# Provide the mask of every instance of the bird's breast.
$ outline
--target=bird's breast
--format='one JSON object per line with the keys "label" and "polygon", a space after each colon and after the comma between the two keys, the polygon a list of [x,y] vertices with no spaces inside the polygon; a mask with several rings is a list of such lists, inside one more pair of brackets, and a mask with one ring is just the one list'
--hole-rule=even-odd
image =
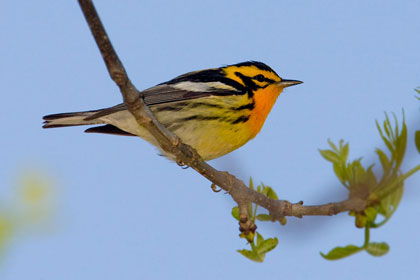
{"label": "bird's breast", "polygon": [[251,115],[247,123],[248,126],[251,131],[251,138],[254,138],[259,132],[263,126],[266,119],[278,97],[282,90],[283,89],[275,85],[272,85],[264,89],[260,89],[254,92],[254,98],[255,104],[254,108],[251,113]]}

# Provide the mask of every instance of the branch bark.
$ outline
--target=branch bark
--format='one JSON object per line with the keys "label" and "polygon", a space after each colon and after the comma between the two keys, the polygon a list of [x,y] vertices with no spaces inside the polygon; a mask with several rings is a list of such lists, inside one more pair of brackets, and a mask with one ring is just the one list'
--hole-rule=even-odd
{"label": "branch bark", "polygon": [[304,206],[303,203],[291,203],[286,200],[274,200],[247,187],[243,182],[227,172],[218,171],[201,159],[198,153],[191,147],[185,144],[158,121],[143,101],[143,97],[141,92],[137,90],[130,80],[109,39],[93,4],[91,0],[78,0],[80,6],[112,79],[119,87],[125,104],[130,112],[135,118],[140,126],[144,127],[155,137],[162,149],[174,155],[179,165],[186,165],[192,168],[213,183],[230,194],[240,209],[240,230],[246,232],[255,231],[256,227],[250,220],[246,210],[249,203],[254,203],[268,210],[273,220],[279,220],[286,216],[291,216],[300,217],[308,215],[334,215],[341,212],[350,211],[361,211],[366,208],[367,203],[366,199],[353,196],[346,200],[339,202],[315,206]]}

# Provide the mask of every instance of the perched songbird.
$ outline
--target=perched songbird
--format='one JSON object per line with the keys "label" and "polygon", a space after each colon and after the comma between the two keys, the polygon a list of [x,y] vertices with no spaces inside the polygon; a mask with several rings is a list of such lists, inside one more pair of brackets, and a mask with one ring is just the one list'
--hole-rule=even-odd
{"label": "perched songbird", "polygon": [[[269,113],[277,98],[284,88],[302,83],[301,81],[281,79],[270,67],[263,63],[254,61],[250,61],[223,67],[191,72],[177,77],[169,81],[150,88],[143,91],[144,100],[158,120],[171,131],[181,138],[183,142],[190,145],[197,150],[204,160],[210,160],[224,155],[242,146],[259,133]],[[158,143],[146,129],[138,125],[135,119],[127,109],[125,104],[120,104],[113,107],[91,111],[56,114],[44,116],[44,128],[62,127],[69,126],[106,124],[89,128],[84,132],[90,132],[138,136],[158,147]],[[162,152],[166,156],[173,159],[172,155]]]}

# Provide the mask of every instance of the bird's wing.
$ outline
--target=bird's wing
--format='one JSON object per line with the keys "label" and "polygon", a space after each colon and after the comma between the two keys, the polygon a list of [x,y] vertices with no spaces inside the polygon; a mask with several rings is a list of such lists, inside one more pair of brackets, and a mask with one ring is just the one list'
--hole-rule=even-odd
{"label": "bird's wing", "polygon": [[164,85],[158,85],[143,91],[144,100],[146,105],[150,106],[167,103],[185,100],[201,98],[202,97],[210,96],[211,92],[203,90],[201,91],[192,91],[191,89],[181,88],[170,85],[162,84]]}
{"label": "bird's wing", "polygon": [[[235,88],[218,82],[210,83],[195,83],[187,81],[183,83],[173,84],[161,84],[145,90],[142,92],[145,104],[151,106],[186,100],[197,99],[213,95],[224,96],[238,94],[243,94]],[[103,109],[89,116],[84,120],[91,120],[127,109],[126,105],[123,103],[112,107]]]}

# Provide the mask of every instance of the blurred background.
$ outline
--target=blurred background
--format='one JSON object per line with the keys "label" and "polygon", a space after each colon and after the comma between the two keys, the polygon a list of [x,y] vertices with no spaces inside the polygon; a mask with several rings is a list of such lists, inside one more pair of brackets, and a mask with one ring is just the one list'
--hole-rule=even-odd
{"label": "blurred background", "polygon": [[[420,272],[419,249],[420,175],[409,177],[401,205],[391,220],[383,227],[371,233],[371,241],[390,243],[391,249],[387,256],[377,258],[361,253],[341,261],[329,262],[319,257],[319,252],[327,252],[334,246],[363,243],[363,231],[354,227],[354,219],[346,214],[328,217],[289,218],[286,227],[270,223],[259,223],[259,230],[266,237],[278,237],[278,248],[268,254],[263,264],[253,263],[235,251],[246,247],[246,242],[238,237],[238,223],[229,215],[234,204],[229,195],[211,192],[209,182],[190,169],[184,170],[160,156],[152,146],[138,138],[87,134],[80,127],[43,130],[41,117],[46,114],[104,108],[121,102],[120,93],[110,78],[76,1],[48,1],[5,1],[0,12],[0,54],[0,90],[2,94],[0,164],[0,279],[215,279],[250,278],[337,279],[369,278],[374,279],[415,278]],[[302,200],[307,204],[317,204],[346,199],[347,192],[334,176],[331,165],[319,156],[318,148],[327,148],[327,138],[336,142],[341,138],[350,142],[350,159],[362,157],[365,165],[378,162],[374,154],[374,147],[384,148],[376,130],[375,120],[384,120],[384,112],[395,112],[400,119],[404,107],[409,133],[408,151],[402,170],[407,171],[420,162],[420,158],[414,147],[414,131],[419,129],[419,104],[413,89],[420,85],[420,34],[419,1],[179,1],[95,1],[96,6],[111,39],[131,78],[138,88],[144,89],[189,71],[252,60],[264,61],[284,78],[303,80],[304,84],[287,89],[278,100],[259,135],[239,150],[211,162],[216,168],[229,171],[247,182],[251,175],[255,181],[273,186],[280,198],[295,202]]]}

